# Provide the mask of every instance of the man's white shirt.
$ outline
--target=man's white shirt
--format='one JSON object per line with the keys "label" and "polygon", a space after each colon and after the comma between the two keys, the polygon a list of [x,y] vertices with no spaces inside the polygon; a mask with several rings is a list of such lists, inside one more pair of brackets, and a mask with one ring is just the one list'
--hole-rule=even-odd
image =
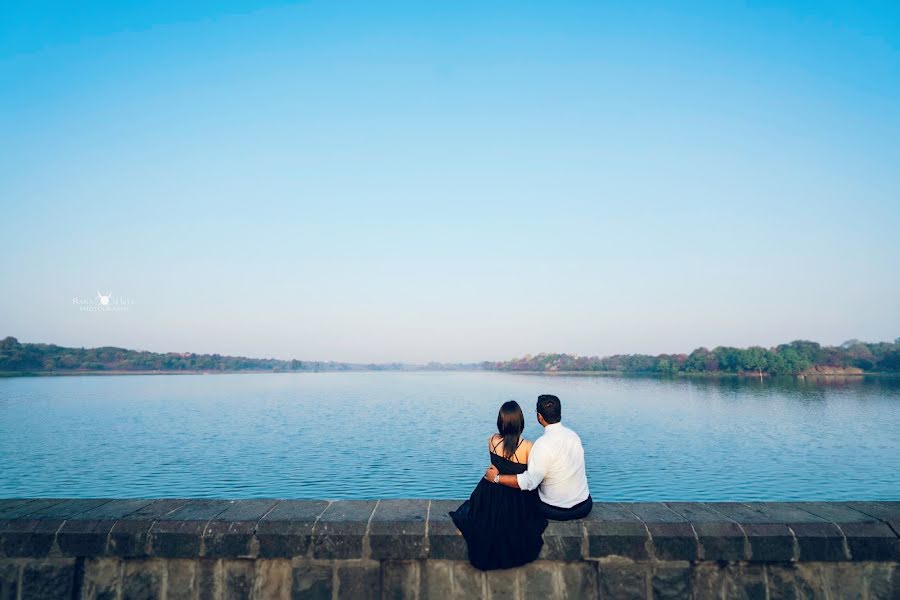
{"label": "man's white shirt", "polygon": [[565,427],[560,422],[545,426],[543,435],[534,442],[527,463],[527,471],[517,475],[518,485],[522,490],[531,490],[538,488],[539,497],[544,503],[561,508],[569,508],[587,499],[590,494],[585,471],[584,452],[579,436],[573,431]]}

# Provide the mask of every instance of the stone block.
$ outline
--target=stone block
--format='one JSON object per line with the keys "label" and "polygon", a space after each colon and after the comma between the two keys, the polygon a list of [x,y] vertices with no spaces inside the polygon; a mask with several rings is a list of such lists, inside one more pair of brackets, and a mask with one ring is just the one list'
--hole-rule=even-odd
{"label": "stone block", "polygon": [[202,539],[206,524],[233,505],[234,501],[201,499],[199,500],[190,500],[168,512],[155,522],[149,532],[149,545],[150,555],[167,558],[195,558],[202,555]]}
{"label": "stone block", "polygon": [[667,506],[691,523],[697,536],[699,545],[698,550],[701,559],[710,560],[742,560],[748,558],[749,545],[741,528],[736,522],[715,510],[714,505],[700,503],[667,502]]}
{"label": "stone block", "polygon": [[329,505],[327,501],[284,500],[277,505],[257,523],[256,536],[259,547],[259,556],[265,558],[292,558],[306,555],[310,547],[314,525],[316,521]]}
{"label": "stone block", "polygon": [[192,600],[197,595],[198,589],[198,561],[187,559],[174,559],[166,561],[166,600]]}
{"label": "stone block", "polygon": [[[522,596],[525,600],[561,600],[562,596],[562,577],[560,573],[560,563],[539,560],[528,564],[523,567],[521,580]],[[593,570],[596,578],[596,570],[591,563],[583,563]]]}
{"label": "stone block", "polygon": [[454,561],[452,575],[453,579],[453,592],[455,598],[484,598],[486,589],[485,578],[485,572],[478,570],[465,561]]}
{"label": "stone block", "polygon": [[65,502],[65,499],[35,499],[24,501],[16,501],[0,509],[0,520],[4,520],[23,519],[33,514],[52,506]]}
{"label": "stone block", "polygon": [[376,505],[376,501],[368,501],[346,500],[331,503],[315,524],[312,536],[312,552],[314,558],[325,559],[340,559],[361,558],[363,554],[363,543],[367,532],[369,520]]}
{"label": "stone block", "polygon": [[794,560],[796,551],[794,536],[785,524],[769,523],[745,523],[742,527],[750,547],[750,556],[752,561],[770,561],[777,562]]}
{"label": "stone block", "polygon": [[154,600],[163,598],[164,573],[165,565],[163,560],[142,560],[124,561],[123,568],[122,600]]}
{"label": "stone block", "polygon": [[108,536],[107,554],[125,558],[148,556],[149,532],[154,523],[152,520],[139,520],[123,519],[115,522]]}
{"label": "stone block", "polygon": [[900,540],[887,523],[879,522],[850,522],[839,525],[847,543],[851,560],[856,561],[900,561]]}
{"label": "stone block", "polygon": [[227,521],[217,520],[207,523],[202,535],[202,556],[214,558],[233,558],[250,557],[254,554],[253,543],[256,521]]}
{"label": "stone block", "polygon": [[654,600],[689,600],[691,596],[691,571],[690,562],[679,562],[659,563],[653,570],[651,577],[651,587]]}
{"label": "stone block", "polygon": [[794,506],[818,517],[826,521],[841,525],[845,523],[860,522],[878,522],[878,519],[852,508],[845,503],[837,502],[792,502]]}
{"label": "stone block", "polygon": [[8,511],[16,509],[29,503],[34,501],[34,499],[20,498],[10,498],[8,499],[0,499],[0,519],[4,519],[3,515]]}
{"label": "stone block", "polygon": [[881,501],[879,502],[845,502],[844,504],[853,509],[868,515],[888,524],[900,536],[900,502],[893,502]]}
{"label": "stone block", "polygon": [[452,500],[433,500],[431,504],[428,527],[428,539],[429,557],[435,559],[459,560],[464,561],[468,560],[468,550],[465,540],[450,517],[449,512],[459,507],[462,501]]}
{"label": "stone block", "polygon": [[783,523],[783,521],[777,520],[773,520],[771,516],[750,505],[737,502],[706,502],[704,505],[730,519],[743,525],[750,523]]}
{"label": "stone block", "polygon": [[630,504],[626,503],[612,502],[594,502],[591,511],[583,520],[588,521],[623,522],[630,522],[634,521],[641,522],[634,512],[629,509]]}
{"label": "stone block", "polygon": [[292,568],[290,560],[282,559],[256,560],[255,587],[253,597],[268,600],[290,600],[292,585]]}
{"label": "stone block", "polygon": [[33,519],[66,520],[76,518],[83,513],[101,506],[110,503],[111,499],[68,499],[44,508],[29,515]]}
{"label": "stone block", "polygon": [[196,570],[198,594],[199,600],[220,600],[224,598],[224,572],[223,561],[220,559],[202,559],[198,561]]}
{"label": "stone block", "polygon": [[714,503],[689,502],[664,502],[665,506],[672,510],[687,521],[694,524],[703,523],[712,523],[735,522],[716,510]]}
{"label": "stone block", "polygon": [[488,595],[489,600],[515,600],[518,596],[518,569],[503,569],[501,570],[493,570],[485,572]]}
{"label": "stone block", "polygon": [[182,505],[163,516],[159,520],[176,521],[208,521],[212,520],[233,506],[235,501],[216,499],[189,499]]}
{"label": "stone block", "polygon": [[115,524],[115,520],[68,520],[62,526],[55,537],[59,548],[62,553],[69,556],[93,557],[106,555],[106,549],[109,533]]}
{"label": "stone block", "polygon": [[595,503],[592,512],[583,520],[588,541],[588,557],[593,558],[601,558],[611,556],[617,556],[635,559],[646,559],[650,558],[648,529],[638,517],[618,503]]}
{"label": "stone block", "polygon": [[333,595],[333,584],[334,568],[331,563],[325,563],[309,561],[295,561],[292,567],[292,599],[297,600],[330,600]]}
{"label": "stone block", "polygon": [[[889,573],[876,567],[881,565],[867,565],[860,563],[818,563],[772,564],[766,566],[768,595],[769,600],[787,600],[821,598],[859,599],[866,598],[896,598],[889,591]],[[880,578],[873,589],[873,575]]]}
{"label": "stone block", "polygon": [[796,591],[798,597],[804,599],[808,598],[812,599],[827,598],[825,582],[823,576],[823,571],[821,563],[807,564],[801,563],[797,563],[794,568]]}
{"label": "stone block", "polygon": [[733,598],[737,600],[767,600],[768,596],[766,580],[765,565],[740,562],[738,563],[730,563],[721,570],[723,576],[722,587],[724,598]]}
{"label": "stone block", "polygon": [[649,572],[646,564],[638,563],[624,559],[602,559],[598,565],[598,585],[600,598],[630,599],[644,599],[650,597],[649,586]]}
{"label": "stone block", "polygon": [[720,562],[706,561],[695,564],[691,572],[691,587],[694,600],[721,600],[723,596],[724,581],[725,577],[724,570]]}
{"label": "stone block", "polygon": [[582,559],[582,545],[585,535],[585,527],[582,521],[570,521],[566,522],[550,521],[543,534],[543,545],[539,558],[549,560],[573,561]]}
{"label": "stone block", "polygon": [[224,590],[226,600],[250,600],[254,587],[256,569],[253,560],[223,560]]}
{"label": "stone block", "polygon": [[650,539],[646,527],[641,523],[603,522],[587,523],[588,549],[589,558],[601,558],[611,556],[618,556],[635,559],[647,559],[651,556],[648,547]]}
{"label": "stone block", "polygon": [[559,570],[562,580],[563,589],[565,590],[564,597],[590,600],[598,597],[597,569],[593,563],[581,561],[565,562],[560,565]]}
{"label": "stone block", "polygon": [[421,574],[422,581],[421,586],[421,596],[423,600],[444,600],[453,597],[453,587],[452,564],[450,561],[440,560],[428,560],[423,563]]}
{"label": "stone block", "polygon": [[226,508],[208,522],[203,534],[202,547],[203,556],[217,558],[228,558],[253,557],[256,551],[253,541],[258,521],[275,507],[280,501],[268,499],[249,499],[251,500],[230,501]]}
{"label": "stone block", "polygon": [[800,597],[797,583],[796,570],[796,565],[792,563],[772,563],[766,565],[767,584],[768,596],[770,600],[798,600]]}
{"label": "stone block", "polygon": [[797,523],[817,523],[828,522],[824,519],[811,513],[803,508],[804,503],[792,502],[750,502],[745,504],[752,511],[760,515],[764,522],[777,523],[784,523],[790,525]]}
{"label": "stone block", "polygon": [[216,515],[212,520],[217,521],[246,522],[256,522],[269,513],[282,501],[274,499],[247,499],[243,500],[233,500],[227,501],[225,510]]}
{"label": "stone block", "polygon": [[424,558],[426,554],[426,543],[425,534],[429,500],[420,500],[385,499],[378,502],[371,517],[368,532],[369,544],[372,558],[377,560],[384,559],[402,560]]}
{"label": "stone block", "polygon": [[29,600],[54,600],[72,597],[75,580],[75,559],[61,559],[59,560],[44,560],[28,561],[22,566],[21,577],[21,598]]}
{"label": "stone block", "polygon": [[896,599],[900,598],[900,569],[897,565],[888,563],[868,564],[864,568],[865,577],[867,581],[867,597],[873,600],[879,600]]}
{"label": "stone block", "polygon": [[20,567],[18,563],[4,559],[0,559],[0,600],[15,600],[17,595]]}
{"label": "stone block", "polygon": [[868,600],[867,593],[867,583],[862,565],[850,562],[833,565],[828,565],[820,570],[820,576],[825,592],[825,597],[834,598],[840,598],[844,600]]}
{"label": "stone block", "polygon": [[338,562],[337,569],[337,598],[347,600],[376,599],[381,597],[381,575],[379,562],[354,562]]}
{"label": "stone block", "polygon": [[195,558],[201,556],[202,540],[206,522],[201,520],[195,520],[175,521],[166,520],[155,522],[149,532],[149,551],[152,556],[168,558]]}
{"label": "stone block", "polygon": [[665,504],[661,502],[622,502],[621,506],[634,514],[645,523],[662,523],[687,522],[687,520]]}
{"label": "stone block", "polygon": [[39,520],[26,518],[0,521],[0,556],[11,557],[19,557],[40,558],[48,555],[53,545],[57,531],[65,521],[54,519],[47,519]]}
{"label": "stone block", "polygon": [[119,518],[121,519],[151,521],[162,519],[176,510],[187,505],[189,501],[188,499],[159,499],[153,501],[149,504],[142,507]]}
{"label": "stone block", "polygon": [[844,544],[844,538],[837,526],[831,523],[822,522],[789,523],[789,528],[793,531],[799,550],[799,561],[840,561],[848,559]]}
{"label": "stone block", "polygon": [[80,520],[116,520],[124,518],[140,510],[148,507],[156,501],[149,499],[123,499],[121,500],[112,500],[85,511],[73,518]]}
{"label": "stone block", "polygon": [[95,559],[89,558],[84,560],[80,597],[84,600],[117,600],[122,578],[122,563],[117,559]]}
{"label": "stone block", "polygon": [[382,598],[401,600],[418,598],[420,583],[419,570],[420,566],[417,561],[400,561],[386,560],[381,562]]}
{"label": "stone block", "polygon": [[646,523],[650,535],[655,557],[660,560],[698,560],[698,542],[691,524],[686,522],[670,522]]}
{"label": "stone block", "polygon": [[702,522],[693,524],[699,544],[698,553],[701,560],[744,560],[749,558],[749,543],[740,526],[735,523],[727,522]]}
{"label": "stone block", "polygon": [[662,560],[696,560],[698,556],[698,543],[693,529],[690,523],[683,517],[663,503],[646,502],[622,503],[622,505],[636,515],[640,520],[644,522],[649,532],[652,546],[656,558]]}

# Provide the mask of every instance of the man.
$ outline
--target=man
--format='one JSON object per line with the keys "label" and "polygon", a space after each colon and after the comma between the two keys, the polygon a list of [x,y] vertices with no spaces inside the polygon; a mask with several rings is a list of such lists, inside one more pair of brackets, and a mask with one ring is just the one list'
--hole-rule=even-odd
{"label": "man", "polygon": [[579,436],[573,431],[563,426],[561,422],[561,404],[559,398],[553,395],[540,395],[537,401],[537,420],[544,429],[543,435],[535,441],[527,461],[527,471],[517,475],[500,475],[497,469],[492,465],[484,475],[489,481],[517,489],[530,490],[538,488],[539,508],[547,518],[562,521],[582,518],[589,514],[593,506],[586,477],[583,448]]}

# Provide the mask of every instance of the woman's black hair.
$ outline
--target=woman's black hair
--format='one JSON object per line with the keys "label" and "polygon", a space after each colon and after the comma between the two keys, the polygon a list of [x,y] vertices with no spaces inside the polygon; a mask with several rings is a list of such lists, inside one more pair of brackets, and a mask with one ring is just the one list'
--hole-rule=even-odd
{"label": "woman's black hair", "polygon": [[499,433],[503,440],[503,457],[508,459],[512,457],[518,447],[525,424],[524,420],[524,416],[518,402],[510,400],[504,403],[500,408],[497,419],[497,428]]}

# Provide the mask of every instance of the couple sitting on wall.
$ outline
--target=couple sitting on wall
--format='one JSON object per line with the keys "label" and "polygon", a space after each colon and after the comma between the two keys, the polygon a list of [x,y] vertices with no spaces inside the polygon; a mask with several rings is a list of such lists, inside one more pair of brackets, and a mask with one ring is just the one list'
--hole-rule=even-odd
{"label": "couple sitting on wall", "polygon": [[476,567],[484,570],[516,567],[536,559],[543,544],[542,535],[548,520],[567,520],[583,518],[591,511],[592,503],[586,476],[583,448],[579,436],[561,423],[561,404],[558,396],[540,395],[537,401],[537,421],[544,429],[544,434],[533,443],[521,437],[526,422],[518,402],[508,401],[501,406],[497,420],[498,432],[487,440],[491,465],[467,501],[449,515],[466,539],[470,562]]}

